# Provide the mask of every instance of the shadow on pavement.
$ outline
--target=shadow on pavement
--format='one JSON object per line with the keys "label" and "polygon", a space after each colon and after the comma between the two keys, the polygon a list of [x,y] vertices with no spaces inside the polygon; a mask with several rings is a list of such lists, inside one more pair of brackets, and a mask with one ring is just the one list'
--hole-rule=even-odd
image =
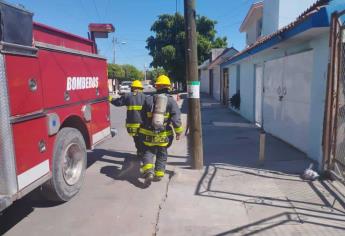
{"label": "shadow on pavement", "polygon": [[[8,208],[4,210],[0,216],[0,235],[4,234],[18,223],[28,216],[37,208],[47,208],[56,206],[62,204],[60,203],[53,202],[44,199],[41,192],[41,188],[37,188],[37,189],[27,195],[21,199],[16,201],[13,205]],[[128,164],[132,162],[136,164],[136,156],[130,153],[99,149],[96,149],[88,153],[87,168],[91,167],[95,162],[100,161],[109,163],[117,165],[123,165],[123,169],[120,169],[116,166],[107,166],[101,169],[101,173],[106,175],[112,178],[122,180],[126,180],[138,187],[141,188],[140,181],[136,179],[135,180],[136,176],[128,176],[123,174],[125,170],[129,168]],[[139,169],[130,171],[134,173],[139,173]],[[112,157],[116,157],[119,159],[107,158],[106,156]],[[135,166],[136,169],[140,167]]]}
{"label": "shadow on pavement", "polygon": [[[88,151],[87,168],[91,167],[94,163],[98,161],[111,163],[114,164],[123,164],[124,160],[128,158],[131,158],[136,157],[135,155],[128,152],[123,152],[111,150],[101,149],[95,149],[89,152]],[[118,159],[110,159],[105,157],[107,156],[116,158]],[[122,160],[117,160],[120,159]]]}
{"label": "shadow on pavement", "polygon": [[[100,173],[105,175],[110,178],[121,181],[126,181],[138,188],[145,189],[149,187],[143,183],[143,179],[141,177],[140,170],[141,162],[136,155],[129,153],[125,152],[121,152],[110,150],[96,149],[89,153],[90,154],[89,161],[89,167],[97,161],[106,162],[113,164],[116,164],[121,166],[110,165],[104,166],[100,169]],[[123,161],[121,161],[105,158],[108,157],[123,158]],[[169,177],[174,175],[172,171],[166,170],[166,173]],[[186,165],[182,162],[177,162],[175,163],[167,163],[174,165]],[[172,156],[178,158],[183,158],[180,156]]]}
{"label": "shadow on pavement", "polygon": [[[281,213],[264,218],[253,216],[258,220],[252,223],[235,228],[217,235],[232,235],[236,233],[243,235],[252,235],[269,230],[278,226],[295,224],[302,226],[307,224],[312,225],[316,225],[337,230],[345,230],[345,206],[338,193],[333,188],[331,183],[327,181],[313,182],[299,180],[295,177],[283,173],[275,172],[263,172],[257,169],[252,169],[248,168],[244,171],[240,168],[235,166],[220,164],[208,165],[198,185],[195,194],[204,197],[238,202],[244,205],[249,215],[251,210],[256,208],[263,212],[267,210],[269,216],[271,212],[279,212]],[[252,190],[260,188],[251,187],[250,183],[255,184],[255,178],[252,183],[249,176],[255,176],[277,180],[286,187],[284,194],[287,197],[271,195],[273,190],[269,191],[265,190],[257,192]],[[235,184],[229,182],[225,188],[219,183],[225,181],[227,177],[232,181],[236,182],[246,179],[243,183],[249,186],[239,187]],[[279,228],[271,232],[279,232]],[[306,230],[305,235],[308,234]]]}
{"label": "shadow on pavement", "polygon": [[48,208],[57,206],[63,203],[61,203],[45,200],[42,196],[40,188],[38,188],[21,199],[16,201],[13,205],[3,211],[0,215],[0,235],[4,234],[18,223],[28,216],[37,208]]}
{"label": "shadow on pavement", "polygon": [[[105,175],[115,180],[127,181],[137,187],[142,189],[147,188],[140,180],[140,161],[136,155],[126,152],[122,152],[111,150],[99,149],[95,149],[89,153],[88,162],[88,167],[99,161],[114,164],[120,165],[121,167],[113,165],[104,166],[100,169],[100,173]],[[116,160],[109,158],[117,158]],[[121,160],[117,160],[120,158]]]}
{"label": "shadow on pavement", "polygon": [[262,166],[258,161],[259,145],[259,130],[236,113],[231,111],[209,97],[202,97],[202,108],[203,138],[205,171],[196,188],[195,195],[210,198],[237,202],[244,205],[249,218],[252,217],[252,223],[232,229],[218,235],[232,235],[238,233],[242,235],[252,235],[275,228],[273,231],[263,233],[279,232],[281,225],[292,224],[297,224],[301,227],[306,224],[323,226],[335,230],[345,230],[345,197],[338,192],[330,181],[322,180],[312,182],[301,180],[300,175],[313,161],[307,158],[305,154],[282,141],[270,135],[266,135],[266,159]]}
{"label": "shadow on pavement", "polygon": [[[236,228],[216,235],[219,236],[223,236],[236,234],[240,233],[242,235],[255,235],[262,232],[272,229],[276,227],[281,226],[288,224],[302,224],[296,215],[293,211],[291,212],[286,212],[274,215],[260,220],[253,223],[242,226]],[[312,225],[326,227],[326,228],[330,227],[337,230],[341,231],[345,230],[345,228],[336,225],[322,224],[322,223],[306,220],[302,222]],[[305,214],[301,214],[302,217],[306,218],[311,215]],[[324,219],[326,220],[328,219],[324,217],[319,217]],[[296,233],[299,235],[304,235],[302,234]]]}

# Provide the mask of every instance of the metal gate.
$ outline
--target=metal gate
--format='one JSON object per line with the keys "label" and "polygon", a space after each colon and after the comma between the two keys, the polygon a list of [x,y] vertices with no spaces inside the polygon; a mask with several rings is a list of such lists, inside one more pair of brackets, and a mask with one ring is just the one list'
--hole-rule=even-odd
{"label": "metal gate", "polygon": [[329,170],[332,174],[345,183],[345,25],[343,20],[345,16],[345,11],[338,13],[334,13],[332,16],[332,20],[330,38],[330,61],[328,71],[328,78],[325,115],[323,147],[324,155],[324,164],[325,170]]}

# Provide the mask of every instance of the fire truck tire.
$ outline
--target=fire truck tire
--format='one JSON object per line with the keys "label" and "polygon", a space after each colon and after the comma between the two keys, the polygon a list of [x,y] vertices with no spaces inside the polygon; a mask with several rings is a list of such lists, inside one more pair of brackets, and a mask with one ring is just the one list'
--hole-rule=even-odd
{"label": "fire truck tire", "polygon": [[87,163],[87,155],[85,142],[81,133],[77,129],[65,127],[61,129],[58,133],[55,140],[52,164],[52,178],[43,186],[44,194],[46,198],[53,201],[64,202],[68,201],[78,193],[82,186]]}

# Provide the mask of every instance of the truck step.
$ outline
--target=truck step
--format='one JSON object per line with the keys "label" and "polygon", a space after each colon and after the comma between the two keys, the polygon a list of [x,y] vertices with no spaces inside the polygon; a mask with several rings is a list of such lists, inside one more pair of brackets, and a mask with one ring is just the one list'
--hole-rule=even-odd
{"label": "truck step", "polygon": [[12,200],[10,196],[4,195],[0,195],[0,212],[1,212],[6,208],[11,205],[13,201]]}

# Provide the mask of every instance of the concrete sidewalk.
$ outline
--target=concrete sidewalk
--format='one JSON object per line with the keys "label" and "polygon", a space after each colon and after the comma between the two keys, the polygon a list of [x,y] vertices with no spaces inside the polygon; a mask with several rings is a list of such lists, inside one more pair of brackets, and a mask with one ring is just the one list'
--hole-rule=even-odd
{"label": "concrete sidewalk", "polygon": [[[175,141],[169,152],[167,175],[161,182],[155,182],[147,189],[139,177],[140,160],[136,157],[133,143],[124,126],[126,108],[111,107],[111,115],[112,127],[118,128],[118,135],[102,144],[89,153],[85,182],[80,194],[65,204],[56,204],[38,199],[32,199],[30,195],[16,202],[0,216],[0,235],[18,236],[45,235],[53,236],[70,235],[145,235],[179,235],[255,235],[345,235],[345,212],[342,202],[344,195],[338,191],[341,187],[327,181],[306,182],[299,178],[299,174],[311,163],[305,156],[288,145],[269,136],[267,140],[267,160],[264,166],[258,166],[258,130],[236,114],[222,107],[213,100],[204,97],[202,104],[205,168],[199,171],[190,169],[187,138],[183,137],[181,141]],[[186,112],[186,102],[182,102],[182,109]],[[182,117],[185,124],[186,118],[185,112]]]}
{"label": "concrete sidewalk", "polygon": [[204,155],[206,167],[200,171],[189,169],[188,160],[183,158],[187,153],[187,148],[183,142],[175,146],[173,152],[179,153],[180,158],[173,157],[169,159],[169,169],[173,174],[167,184],[165,196],[160,204],[155,231],[157,235],[332,235],[345,235],[345,211],[343,201],[342,186],[326,181],[303,181],[299,176],[311,162],[300,152],[288,145],[270,136],[267,139],[266,161],[263,167],[258,165],[259,130],[235,113],[224,108],[210,98],[202,98],[202,113],[204,144]]}

